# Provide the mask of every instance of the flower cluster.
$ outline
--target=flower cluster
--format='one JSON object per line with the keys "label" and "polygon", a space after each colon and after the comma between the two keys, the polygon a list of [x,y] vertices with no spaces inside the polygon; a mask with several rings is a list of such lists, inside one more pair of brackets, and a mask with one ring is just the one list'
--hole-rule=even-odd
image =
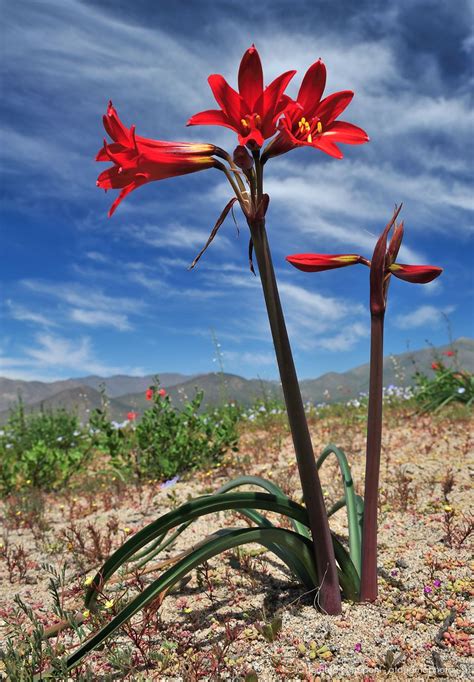
{"label": "flower cluster", "polygon": [[253,45],[243,54],[238,73],[238,91],[231,87],[221,74],[210,75],[208,81],[219,108],[204,111],[191,116],[186,125],[217,125],[232,129],[237,135],[239,145],[235,151],[233,160],[225,151],[211,144],[154,140],[136,135],[135,126],[125,127],[111,102],[103,119],[104,127],[112,142],[105,141],[96,157],[97,161],[112,162],[112,166],[99,175],[97,185],[104,190],[117,189],[122,190],[109,210],[109,217],[113,214],[119,203],[133,190],[149,182],[200,171],[213,167],[228,173],[229,169],[215,157],[227,159],[233,172],[238,166],[248,171],[253,165],[252,153],[259,153],[265,142],[271,140],[262,151],[261,163],[298,147],[307,146],[320,150],[333,157],[343,158],[337,143],[362,144],[369,140],[367,133],[353,124],[337,120],[355,94],[347,89],[322,98],[326,82],[326,67],[320,59],[310,66],[303,79],[295,100],[284,93],[296,70],[285,71],[264,88],[263,69],[257,49]]}

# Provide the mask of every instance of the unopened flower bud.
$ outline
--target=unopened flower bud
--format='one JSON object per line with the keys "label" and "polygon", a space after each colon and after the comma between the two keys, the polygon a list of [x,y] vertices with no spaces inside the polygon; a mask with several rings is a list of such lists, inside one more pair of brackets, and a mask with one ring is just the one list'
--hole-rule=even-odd
{"label": "unopened flower bud", "polygon": [[240,145],[235,148],[233,155],[234,162],[237,166],[243,170],[248,170],[252,167],[254,162],[252,157],[249,153],[245,146]]}

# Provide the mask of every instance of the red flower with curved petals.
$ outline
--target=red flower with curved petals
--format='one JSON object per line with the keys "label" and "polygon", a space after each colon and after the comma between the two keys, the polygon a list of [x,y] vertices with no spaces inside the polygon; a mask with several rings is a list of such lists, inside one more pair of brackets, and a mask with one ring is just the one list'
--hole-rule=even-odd
{"label": "red flower with curved petals", "polygon": [[227,127],[237,132],[240,145],[248,145],[252,148],[260,148],[266,139],[271,138],[277,131],[276,122],[288,102],[283,96],[284,91],[296,71],[289,71],[280,75],[268,86],[264,90],[263,72],[260,58],[257,50],[254,45],[244,53],[239,67],[238,80],[239,92],[233,89],[222,76],[216,74],[209,76],[208,81],[215,98],[221,110],[207,110],[194,115],[189,120],[187,125],[217,125]]}
{"label": "red flower with curved petals", "polygon": [[218,162],[212,157],[219,151],[214,145],[197,143],[181,142],[159,141],[137,136],[133,125],[129,130],[124,126],[110,101],[107,112],[103,119],[105,129],[114,142],[108,144],[104,139],[104,147],[97,153],[96,160],[110,162],[115,165],[99,174],[96,185],[106,190],[117,189],[122,190],[110,209],[108,215],[112,215],[120,202],[131,192],[138,187],[149,182],[200,171],[216,166]]}
{"label": "red flower with curved petals", "polygon": [[352,100],[354,93],[350,91],[342,91],[331,94],[321,101],[326,82],[326,67],[322,61],[318,59],[307,71],[304,77],[296,101],[287,98],[287,103],[284,114],[279,123],[279,134],[268,146],[263,155],[262,160],[285,153],[296,147],[309,146],[316,148],[336,158],[342,158],[343,154],[336,143],[355,144],[361,144],[367,142],[369,138],[366,132],[353,124],[336,120]]}

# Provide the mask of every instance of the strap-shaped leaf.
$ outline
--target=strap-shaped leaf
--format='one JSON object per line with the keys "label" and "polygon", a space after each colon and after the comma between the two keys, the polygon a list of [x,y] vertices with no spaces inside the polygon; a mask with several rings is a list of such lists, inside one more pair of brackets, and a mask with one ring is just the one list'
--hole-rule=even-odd
{"label": "strap-shaped leaf", "polygon": [[[349,539],[350,556],[357,570],[358,575],[360,575],[361,567],[361,531],[357,509],[358,509],[350,467],[345,454],[342,450],[333,444],[329,444],[323,451],[316,463],[317,468],[319,469],[327,457],[332,453],[336,456],[343,479],[345,501],[347,512]],[[339,502],[329,511],[328,516],[335,512],[341,506]]]}
{"label": "strap-shaped leaf", "polygon": [[267,547],[275,543],[282,547],[289,553],[293,553],[306,566],[312,581],[313,586],[317,585],[317,577],[314,567],[311,541],[292,531],[280,528],[235,529],[212,539],[182,559],[175,565],[166,571],[155,581],[147,587],[107,624],[80,647],[67,660],[67,669],[72,669],[89,653],[95,649],[121,626],[148,604],[158,597],[164,590],[168,590],[186,575],[190,571],[198,565],[222,552],[241,545],[251,543],[258,543]]}
{"label": "strap-shaped leaf", "polygon": [[85,602],[88,609],[94,609],[98,589],[126,562],[138,551],[162,534],[175,527],[206,514],[233,509],[240,509],[253,508],[271,511],[296,519],[307,526],[308,522],[306,509],[285,497],[256,492],[240,492],[238,493],[227,493],[197,498],[164,515],[141,530],[124,542],[122,546],[112,554],[94,578],[86,594]]}
{"label": "strap-shaped leaf", "polygon": [[[228,482],[219,488],[216,492],[219,494],[244,485],[252,485],[260,487],[264,489],[268,492],[275,495],[280,496],[286,499],[290,499],[278,485],[271,481],[255,476],[242,476]],[[292,525],[295,530],[306,537],[310,538],[311,535],[308,529],[307,525],[303,524],[292,518],[290,520]]]}

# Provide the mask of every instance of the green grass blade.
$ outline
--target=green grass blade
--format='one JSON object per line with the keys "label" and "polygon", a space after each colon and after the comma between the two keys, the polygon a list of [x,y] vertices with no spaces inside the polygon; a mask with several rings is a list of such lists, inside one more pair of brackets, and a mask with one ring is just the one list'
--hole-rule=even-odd
{"label": "green grass blade", "polygon": [[280,528],[254,528],[248,529],[231,530],[212,539],[182,559],[146,588],[136,597],[118,614],[71,655],[67,660],[68,669],[72,669],[89,653],[99,646],[107,638],[145,606],[158,597],[161,592],[170,588],[180,580],[191,570],[201,563],[225,551],[241,545],[255,542],[267,547],[275,543],[289,553],[293,553],[306,566],[308,573],[311,578],[312,590],[317,584],[317,579],[312,552],[312,546],[310,540],[301,536],[295,532]]}
{"label": "green grass blade", "polygon": [[[268,493],[283,497],[287,499],[291,499],[280,487],[273,482],[256,476],[242,476],[228,482],[219,488],[216,493],[220,494],[244,485],[252,485],[260,487],[266,490]],[[310,532],[307,526],[294,519],[290,519],[295,530],[305,537],[310,538],[311,536]]]}
{"label": "green grass blade", "polygon": [[361,531],[357,511],[356,496],[350,468],[345,454],[340,448],[330,443],[323,451],[316,464],[318,469],[321,467],[327,457],[332,453],[336,456],[343,479],[344,491],[346,503],[349,539],[350,556],[359,576],[361,571]]}

